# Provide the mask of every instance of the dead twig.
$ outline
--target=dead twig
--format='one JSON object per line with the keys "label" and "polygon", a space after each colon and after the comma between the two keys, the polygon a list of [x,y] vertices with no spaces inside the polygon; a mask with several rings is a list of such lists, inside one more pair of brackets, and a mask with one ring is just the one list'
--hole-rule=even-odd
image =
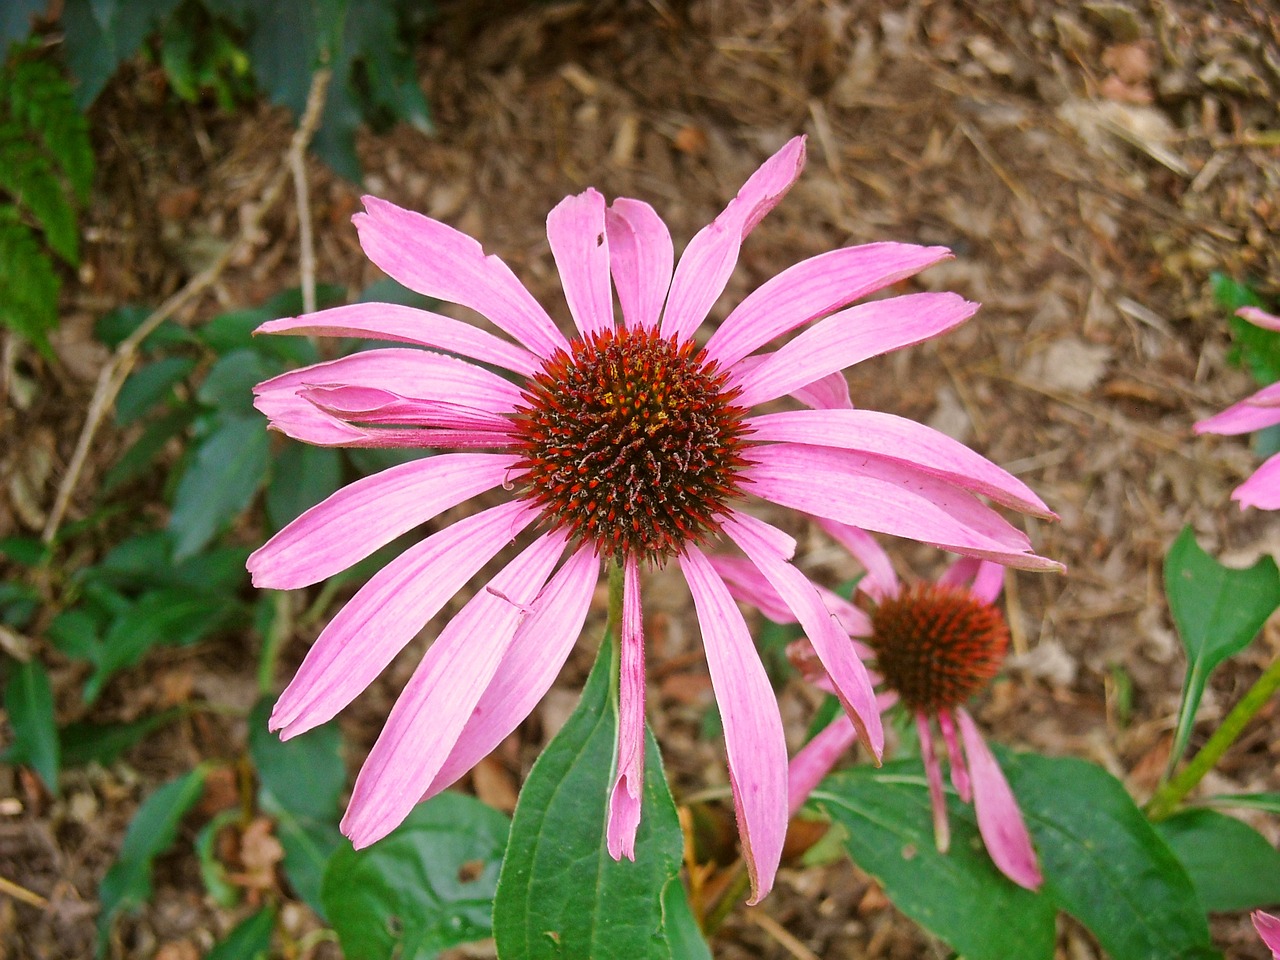
{"label": "dead twig", "polygon": [[245,219],[237,236],[213,263],[196,275],[148,316],[116,349],[111,359],[100,373],[77,444],[42,533],[42,540],[47,544],[54,539],[65,515],[83,470],[95,435],[137,360],[138,347],[160,324],[190,304],[216,282],[228,265],[255,237],[263,219],[279,200],[287,179],[305,152],[318,126],[331,72],[326,68],[317,71],[313,76],[305,109],[288,147],[285,159],[266,186],[258,203]]}

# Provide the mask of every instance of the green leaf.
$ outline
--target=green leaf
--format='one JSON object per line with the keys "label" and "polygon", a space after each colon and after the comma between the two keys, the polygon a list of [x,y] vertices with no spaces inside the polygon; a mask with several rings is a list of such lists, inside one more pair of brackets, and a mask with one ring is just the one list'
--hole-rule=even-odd
{"label": "green leaf", "polygon": [[45,254],[32,231],[18,220],[16,210],[11,206],[0,202],[0,322],[35,345],[48,357],[54,356],[46,334],[58,326],[57,301],[60,288],[60,281],[51,261]]}
{"label": "green leaf", "polygon": [[664,958],[672,956],[663,929],[663,894],[669,884],[677,881],[684,842],[655,741],[646,732],[646,765],[642,817],[635,845],[635,861],[613,861],[606,849],[606,824],[618,723],[615,685],[619,667],[615,644],[606,636],[577,708],[536,761],[521,792],[494,906],[494,931],[501,960],[541,958],[590,957],[594,960]]}
{"label": "green leaf", "polygon": [[[105,345],[113,349],[117,347],[139,327],[152,313],[151,308],[141,305],[124,305],[101,316],[95,324],[95,336]],[[162,348],[183,345],[192,341],[192,334],[171,320],[166,320],[142,340],[141,348],[145,353]]]}
{"label": "green leaf", "polygon": [[220,358],[211,368],[197,391],[197,398],[201,404],[234,414],[253,417],[253,389],[256,384],[281,372],[279,365],[264,358],[261,353],[255,350],[245,348],[230,352]]}
{"label": "green leaf", "polygon": [[189,773],[158,788],[141,806],[128,827],[117,862],[107,871],[99,889],[100,912],[98,922],[97,957],[104,955],[113,921],[121,912],[135,908],[145,903],[152,893],[152,873],[154,860],[173,844],[182,818],[200,798],[207,769],[204,764]]}
{"label": "green leaf", "polygon": [[1280,902],[1280,853],[1258,832],[1238,819],[1211,810],[1193,809],[1180,812],[1155,824],[1155,828],[1168,844],[1187,870],[1206,910],[1213,912],[1239,911],[1268,906]]}
{"label": "green leaf", "polygon": [[228,417],[199,446],[192,461],[179,482],[169,526],[175,537],[174,560],[182,560],[198,552],[237,515],[249,505],[262,482],[267,468],[269,451],[268,434],[258,417]]}
{"label": "green leaf", "polygon": [[264,960],[268,957],[276,920],[276,912],[274,907],[269,906],[263,908],[240,923],[221,941],[215,945],[206,956],[206,960]]}
{"label": "green leaf", "polygon": [[51,548],[38,539],[31,537],[12,536],[0,539],[0,554],[15,563],[28,568],[40,566],[46,563],[51,555]]}
{"label": "green leaf", "polygon": [[15,665],[5,690],[5,708],[15,736],[13,747],[9,753],[9,762],[27,764],[37,773],[51,792],[57,793],[60,753],[54,711],[54,701],[50,681],[43,665],[35,660]]}
{"label": "green leaf", "polygon": [[692,911],[684,885],[677,880],[668,884],[663,896],[663,926],[668,942],[672,960],[713,960],[709,946],[704,938]]}
{"label": "green leaf", "polygon": [[918,760],[902,760],[876,768],[861,766],[827,777],[812,794],[812,801],[845,831],[844,843],[854,862],[877,879],[897,908],[971,960],[1050,960],[1054,954],[1056,906],[1045,897],[1019,887],[1002,875],[992,862],[981,841],[972,808],[948,797],[952,841],[949,853],[940,855],[935,846],[930,800],[922,766]]}
{"label": "green leaf", "polygon": [[416,807],[403,824],[381,841],[357,852],[345,843],[332,858],[325,875],[322,896],[330,924],[336,929],[346,960],[383,960],[392,956],[405,960],[432,960],[441,949],[490,936],[492,902],[509,826],[505,816],[471,797],[445,792]]}
{"label": "green leaf", "polygon": [[273,465],[265,500],[268,517],[273,527],[278,530],[332,493],[340,486],[342,478],[342,459],[338,450],[299,443],[291,443],[285,446]]}
{"label": "green leaf", "polygon": [[169,441],[186,430],[193,420],[194,412],[189,406],[182,406],[156,418],[146,426],[141,434],[104,476],[101,491],[103,497],[108,496],[125,484],[144,474]]}
{"label": "green leaf", "polygon": [[224,828],[240,819],[241,811],[235,808],[221,811],[199,830],[195,838],[194,847],[204,885],[211,898],[221,907],[230,908],[239,903],[242,891],[229,879],[226,865],[218,858],[217,845],[218,836]]}
{"label": "green leaf", "polygon": [[187,376],[195,366],[195,360],[184,357],[166,357],[138,368],[124,383],[116,399],[115,414],[117,425],[126,426],[139,419],[172,394],[173,388]]}
{"label": "green leaf", "polygon": [[97,724],[86,722],[73,723],[62,729],[59,734],[63,764],[67,766],[79,766],[95,762],[105,767],[111,765],[123,754],[153,731],[172,722],[184,713],[181,709],[175,708],[129,722],[113,724]]}
{"label": "green leaf", "polygon": [[1249,809],[1254,809],[1280,815],[1280,792],[1262,792],[1245,794],[1226,794],[1200,798],[1195,802],[1207,806]]}
{"label": "green leaf", "polygon": [[64,41],[67,63],[80,82],[76,92],[76,104],[86,109],[96,98],[121,62],[130,57],[138,50],[147,34],[177,6],[179,0],[128,0],[124,2],[104,2],[100,0],[65,0],[61,21],[64,31]]}
{"label": "green leaf", "polygon": [[1135,805],[1121,783],[1097,765],[1073,758],[1053,758],[1000,751],[1000,762],[1017,797],[1038,852],[1045,878],[1044,895],[1086,926],[1114,960],[1184,960],[1213,956],[1207,923],[1194,887],[1185,869]]}
{"label": "green leaf", "polygon": [[0,6],[0,59],[2,59],[11,43],[25,39],[31,34],[33,17],[44,13],[49,0],[8,0]]}
{"label": "green leaf", "polygon": [[1220,564],[1197,545],[1192,527],[1186,526],[1170,549],[1165,560],[1165,584],[1170,609],[1188,659],[1171,758],[1181,757],[1189,740],[1203,691],[1212,671],[1226,658],[1245,649],[1280,603],[1280,573],[1273,558],[1264,557],[1248,569],[1231,569]]}

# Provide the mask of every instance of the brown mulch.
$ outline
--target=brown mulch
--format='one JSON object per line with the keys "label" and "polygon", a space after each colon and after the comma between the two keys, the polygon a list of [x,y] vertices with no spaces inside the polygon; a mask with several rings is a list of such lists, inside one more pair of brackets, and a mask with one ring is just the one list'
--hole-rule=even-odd
{"label": "brown mulch", "polygon": [[[1228,495],[1257,462],[1245,441],[1191,437],[1191,423],[1250,391],[1249,376],[1227,364],[1227,321],[1207,291],[1216,270],[1280,297],[1280,53],[1280,17],[1262,0],[1233,5],[1175,0],[1123,3],[780,0],[636,0],[630,3],[442,4],[443,16],[420,45],[420,76],[439,131],[433,139],[404,128],[360,140],[367,191],[459,226],[502,256],[556,316],[567,318],[544,231],[546,212],[563,196],[590,186],[652,202],[680,246],[713,216],[763,158],[796,133],[808,133],[809,165],[795,189],[751,235],[717,315],[783,266],[834,247],[879,239],[947,245],[957,257],[918,278],[926,289],[950,289],[985,305],[975,319],[946,338],[851,369],[854,404],[909,416],[945,430],[1022,477],[1063,517],[1059,524],[1027,523],[1038,552],[1067,563],[1066,576],[1012,575],[1007,598],[1018,653],[978,712],[991,738],[1012,746],[1094,759],[1145,799],[1165,761],[1185,661],[1162,599],[1161,558],[1183,524],[1192,523],[1204,548],[1233,564],[1280,552],[1280,531],[1271,515],[1238,511]],[[282,111],[254,105],[234,114],[176,104],[157,69],[136,64],[121,71],[91,113],[100,168],[79,277],[67,284],[56,366],[22,351],[0,465],[0,536],[38,531],[74,445],[105,350],[91,338],[94,319],[121,303],[156,304],[217,255],[281,157],[292,128]],[[243,743],[244,722],[201,715],[148,740],[110,769],[68,771],[56,800],[27,775],[0,769],[0,875],[50,897],[42,912],[0,897],[0,958],[89,956],[97,886],[138,803],[158,783]],[[758,914],[738,913],[714,941],[717,958],[801,958],[776,925],[822,958],[915,958],[948,954],[897,913],[867,877],[845,863],[785,870]],[[652,718],[677,795],[725,781],[720,743],[696,736],[709,696],[690,599],[674,574],[656,574],[646,586]],[[114,683],[89,719],[129,720],[188,690],[224,707],[247,707],[254,694],[250,638],[232,636],[193,650],[158,654]],[[208,904],[193,858],[180,852],[161,861],[152,906],[122,923],[117,955],[168,960],[200,955],[238,919]],[[287,205],[269,217],[255,251],[234,265],[184,323],[257,302],[299,282],[297,210]],[[361,254],[349,221],[362,191],[312,161],[309,166],[319,279],[357,291],[379,276]],[[552,693],[514,740],[467,781],[484,798],[506,803],[541,744],[571,708],[591,656],[583,643]],[[1213,790],[1280,790],[1280,716],[1272,703],[1213,774]],[[1198,743],[1280,650],[1275,628],[1215,676],[1201,709]],[[342,717],[352,755],[371,744],[413,658],[405,657]],[[832,584],[852,568],[818,536],[788,520],[807,571]],[[72,511],[88,510],[95,484],[128,438],[104,430]],[[1241,917],[1215,919],[1215,940],[1232,959],[1264,956]],[[74,670],[52,657],[61,721],[82,718]],[[1059,957],[1100,957],[1087,933],[1063,922]],[[940,564],[934,550],[893,543],[902,568],[928,574]],[[782,702],[790,733],[802,732],[812,703],[789,687]],[[318,925],[300,904],[286,918],[295,937]],[[293,666],[311,637],[296,637],[285,658]],[[143,510],[164,517],[158,488]],[[1252,820],[1275,842],[1280,824]]]}

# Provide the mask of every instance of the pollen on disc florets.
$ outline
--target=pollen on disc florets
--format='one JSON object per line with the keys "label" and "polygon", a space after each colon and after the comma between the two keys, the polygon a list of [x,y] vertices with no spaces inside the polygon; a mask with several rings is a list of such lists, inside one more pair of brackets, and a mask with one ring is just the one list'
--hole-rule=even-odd
{"label": "pollen on disc florets", "polygon": [[959,587],[924,582],[904,589],[895,597],[883,599],[871,615],[873,631],[870,642],[876,654],[877,666],[887,686],[897,691],[906,706],[916,712],[934,713],[959,706],[996,676],[1009,644],[1008,626],[998,609]]}
{"label": "pollen on disc florets", "polygon": [[522,454],[519,496],[538,505],[551,526],[567,530],[572,537],[593,543],[602,556],[657,560],[676,555],[686,544],[697,543],[718,531],[725,503],[742,495],[745,441],[744,409],[733,405],[739,391],[727,387],[727,377],[692,341],[678,343],[651,330],[618,328],[574,340],[570,352],[558,351],[525,386],[522,403],[513,416],[517,451]]}

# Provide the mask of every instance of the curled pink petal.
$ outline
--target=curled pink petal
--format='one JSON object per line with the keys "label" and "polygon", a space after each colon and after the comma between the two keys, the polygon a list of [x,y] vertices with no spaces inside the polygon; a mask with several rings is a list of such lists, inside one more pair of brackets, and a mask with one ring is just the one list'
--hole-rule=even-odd
{"label": "curled pink petal", "polygon": [[1261,328],[1280,332],[1280,316],[1270,314],[1255,306],[1247,306],[1237,309],[1236,315]]}
{"label": "curled pink petal", "polygon": [[661,326],[662,335],[682,341],[688,339],[705,318],[724,288],[737,262],[742,241],[754,227],[782,198],[797,178],[805,162],[804,137],[795,137],[766,161],[748,180],[719,216],[692,239],[682,255],[676,268]]}
{"label": "curled pink petal", "polygon": [[310,386],[299,389],[298,395],[321,410],[350,424],[379,425],[401,425],[467,431],[481,431],[496,434],[498,438],[510,437],[511,422],[508,416],[447,401],[409,397],[376,388],[339,386],[334,387]]}
{"label": "curled pink petal", "polygon": [[971,718],[962,707],[955,711],[973,783],[974,803],[980,833],[987,849],[997,867],[1016,884],[1032,891],[1038,890],[1043,880],[1033,845],[1016,800],[1001,769]]}
{"label": "curled pink petal", "polygon": [[579,195],[566,197],[548,214],[547,233],[571,314],[580,333],[585,336],[611,329],[613,325],[609,246],[605,223],[605,199],[597,190],[589,189]]}
{"label": "curled pink petal", "polygon": [[830,724],[816,734],[791,760],[788,771],[789,814],[793,816],[801,809],[812,791],[854,744],[858,739],[858,732],[848,715],[843,713],[836,716]]}
{"label": "curled pink petal", "polygon": [[934,743],[929,718],[925,713],[916,712],[915,718],[922,758],[926,775],[932,812],[936,848],[941,854],[949,851],[950,841],[949,819],[942,779],[940,762],[935,752]]}
{"label": "curled pink petal", "polygon": [[859,581],[857,589],[878,602],[898,595],[900,586],[889,555],[871,535],[857,527],[818,517],[819,526],[846,549],[863,567],[865,574]]}
{"label": "curled pink petal", "polygon": [[607,209],[606,220],[611,272],[627,327],[648,329],[657,327],[672,278],[674,255],[672,240],[665,224],[648,203],[620,197]]}
{"label": "curled pink petal", "polygon": [[615,859],[635,860],[634,843],[640,819],[644,777],[645,743],[645,669],[643,628],[638,567],[635,557],[628,557],[624,564],[623,600],[620,645],[620,663],[618,733],[614,763],[615,776],[610,798],[606,837],[609,853]]}
{"label": "curled pink petal", "polygon": [[967,803],[972,801],[971,783],[964,755],[957,738],[955,726],[950,709],[942,709],[937,712],[938,723],[943,737],[949,760],[951,782],[961,800]]}
{"label": "curled pink petal", "polygon": [[703,638],[710,677],[723,722],[730,779],[743,850],[753,892],[750,903],[757,903],[770,891],[781,856],[788,818],[786,742],[776,700],[744,621],[725,586],[701,552],[691,545],[678,559],[691,591]]}
{"label": "curled pink petal", "polygon": [[1280,509],[1280,454],[1276,454],[1264,461],[1247,480],[1233,491],[1232,498],[1240,503],[1242,509],[1250,506],[1268,510]]}
{"label": "curled pink petal", "polygon": [[791,396],[810,407],[818,409],[854,409],[848,383],[843,370],[822,377],[804,386],[791,391]]}

